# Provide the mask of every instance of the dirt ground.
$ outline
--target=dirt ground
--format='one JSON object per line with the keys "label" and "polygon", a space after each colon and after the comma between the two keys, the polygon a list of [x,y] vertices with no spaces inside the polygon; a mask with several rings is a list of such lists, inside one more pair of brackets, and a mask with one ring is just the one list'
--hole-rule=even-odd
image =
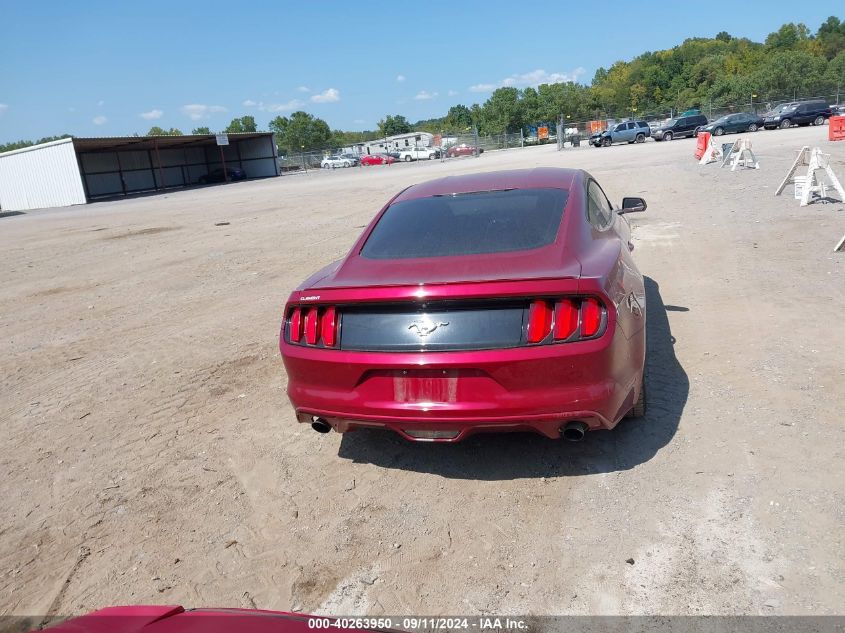
{"label": "dirt ground", "polygon": [[[800,208],[789,187],[779,199],[773,193],[801,145],[823,145],[845,181],[845,144],[825,141],[826,127],[754,133],[761,170],[738,172],[695,164],[693,140],[557,152],[552,146],[485,153],[482,157],[298,175],[0,218],[0,342],[2,353],[0,412],[0,614],[74,614],[113,604],[140,603],[251,607],[343,614],[845,614],[845,432],[840,418],[845,402],[845,254],[831,251],[845,231],[845,204],[832,203]],[[342,255],[385,200],[405,185],[449,174],[543,165],[583,167],[595,175],[614,200],[626,194],[646,197],[649,211],[633,218],[637,261],[648,279],[649,415],[572,445],[529,435],[480,436],[457,445],[416,445],[384,432],[319,435],[296,422],[285,395],[286,377],[277,347],[281,309],[290,290],[308,274]]]}

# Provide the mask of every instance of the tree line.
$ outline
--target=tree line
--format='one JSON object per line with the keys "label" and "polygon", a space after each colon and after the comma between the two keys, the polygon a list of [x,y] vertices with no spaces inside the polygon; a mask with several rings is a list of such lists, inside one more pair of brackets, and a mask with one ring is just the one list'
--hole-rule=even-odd
{"label": "tree line", "polygon": [[[795,97],[845,94],[845,22],[832,15],[813,34],[804,23],[788,23],[768,35],[763,43],[735,37],[724,31],[711,38],[691,38],[670,49],[644,53],[629,61],[618,61],[608,68],[598,68],[589,86],[571,81],[524,88],[498,87],[483,104],[453,105],[444,116],[410,123],[403,115],[387,115],[379,121],[377,129],[360,132],[332,130],[327,122],[304,111],[276,117],[267,123],[282,153],[294,153],[346,146],[355,143],[412,131],[445,132],[456,133],[475,128],[483,135],[517,132],[529,125],[555,122],[561,117],[572,122],[611,117],[660,115],[692,107],[750,106]],[[253,116],[234,118],[224,132],[253,132],[259,130]],[[180,135],[182,131],[154,126],[147,135]],[[29,140],[0,146],[0,151],[33,145]],[[192,129],[192,134],[210,134],[208,126]],[[50,137],[39,142],[64,137]]]}

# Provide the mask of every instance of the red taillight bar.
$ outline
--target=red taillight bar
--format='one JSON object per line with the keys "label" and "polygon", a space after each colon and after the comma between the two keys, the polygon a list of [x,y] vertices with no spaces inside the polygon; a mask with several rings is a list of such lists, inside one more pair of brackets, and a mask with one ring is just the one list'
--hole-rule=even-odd
{"label": "red taillight bar", "polygon": [[528,343],[535,344],[540,342],[546,338],[551,330],[552,324],[552,310],[547,301],[541,300],[536,300],[531,302],[529,309],[527,335],[527,339]]}
{"label": "red taillight bar", "polygon": [[303,325],[301,312],[301,308],[295,308],[291,313],[289,321],[289,337],[291,342],[297,343],[301,340],[303,333]]}
{"label": "red taillight bar", "polygon": [[579,315],[579,311],[575,301],[571,299],[562,299],[555,304],[554,317],[554,341],[560,341],[569,339],[575,332],[578,327]]}
{"label": "red taillight bar", "polygon": [[337,327],[336,320],[336,311],[335,307],[331,306],[325,309],[321,318],[321,336],[323,344],[327,347],[333,347],[336,342]]}
{"label": "red taillight bar", "polygon": [[586,298],[581,301],[581,321],[580,336],[583,338],[589,338],[594,336],[598,333],[601,326],[603,306],[596,298]]}
{"label": "red taillight bar", "polygon": [[310,345],[316,345],[319,337],[319,321],[318,308],[315,307],[309,308],[305,314],[305,335],[306,343]]}

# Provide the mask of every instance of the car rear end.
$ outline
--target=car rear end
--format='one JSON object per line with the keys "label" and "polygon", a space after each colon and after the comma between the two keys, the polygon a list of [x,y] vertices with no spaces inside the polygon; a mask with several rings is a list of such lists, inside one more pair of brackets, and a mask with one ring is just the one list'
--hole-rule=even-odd
{"label": "car rear end", "polygon": [[393,289],[389,302],[373,300],[371,292],[351,289],[322,294],[318,305],[293,297],[287,307],[280,344],[288,376],[288,393],[300,422],[327,425],[341,432],[360,427],[390,428],[409,439],[454,441],[479,431],[532,430],[552,438],[559,437],[568,422],[578,421],[592,429],[611,428],[634,402],[626,401],[628,349],[616,335],[616,312],[602,290],[573,279],[526,284],[512,283],[450,288],[449,298],[432,296],[422,303],[416,296],[418,288]]}
{"label": "car rear end", "polygon": [[[450,224],[446,246],[433,256],[420,258],[416,244],[428,240],[424,223],[414,227],[415,218],[403,217],[401,230],[417,242],[391,228],[365,233],[347,260],[327,273],[321,273],[290,295],[283,317],[280,346],[288,376],[288,394],[300,422],[312,424],[316,430],[343,432],[365,427],[390,429],[413,441],[457,441],[476,432],[530,430],[555,439],[571,424],[582,430],[612,428],[631,407],[641,376],[643,345],[632,351],[629,337],[619,333],[615,297],[608,296],[606,278],[583,276],[577,256],[566,248],[566,225],[579,228],[584,205],[580,191],[541,192],[565,208],[561,230],[561,214],[539,220],[546,227],[528,238],[518,224],[499,226],[495,239],[525,240],[518,250],[455,255],[452,245],[464,242],[470,252],[475,245],[461,233],[473,228]],[[476,243],[485,241],[485,227],[497,225],[496,217],[484,216],[485,225],[475,227]],[[436,199],[418,218],[436,223]]]}

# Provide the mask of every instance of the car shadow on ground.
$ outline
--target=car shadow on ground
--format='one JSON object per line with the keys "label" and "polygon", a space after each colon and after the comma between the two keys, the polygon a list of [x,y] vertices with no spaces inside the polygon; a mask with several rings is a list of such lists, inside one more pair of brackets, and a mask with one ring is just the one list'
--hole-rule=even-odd
{"label": "car shadow on ground", "polygon": [[613,431],[589,433],[580,444],[551,440],[531,433],[479,434],[457,444],[412,443],[389,431],[360,430],[342,435],[338,456],[359,463],[369,463],[387,468],[430,473],[453,479],[498,480],[579,475],[627,470],[647,461],[671,441],[677,429],[689,393],[689,379],[674,353],[675,340],[671,333],[667,311],[686,312],[688,308],[664,305],[657,283],[646,276],[645,285],[647,304],[647,342],[648,410],[644,419],[623,420]]}

